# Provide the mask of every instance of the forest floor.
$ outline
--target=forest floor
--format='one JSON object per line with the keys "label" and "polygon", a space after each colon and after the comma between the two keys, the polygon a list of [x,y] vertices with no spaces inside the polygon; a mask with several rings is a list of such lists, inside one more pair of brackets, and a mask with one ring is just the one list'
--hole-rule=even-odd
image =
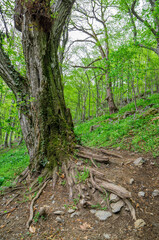
{"label": "forest floor", "polygon": [[[145,223],[144,227],[135,228],[133,219],[129,211],[124,206],[120,212],[115,214],[103,221],[100,221],[91,210],[91,208],[78,208],[78,198],[71,202],[68,201],[68,193],[67,188],[64,183],[64,178],[59,180],[54,193],[53,193],[51,180],[35,204],[34,220],[29,231],[25,226],[29,216],[29,209],[32,196],[25,194],[22,196],[16,196],[18,190],[9,194],[0,196],[0,240],[27,240],[31,239],[42,240],[100,240],[108,239],[113,240],[159,240],[159,196],[154,197],[152,193],[155,189],[159,189],[159,157],[154,159],[150,154],[141,154],[124,150],[110,149],[108,150],[115,154],[120,154],[122,158],[109,157],[110,161],[109,165],[100,164],[99,170],[105,174],[106,178],[115,183],[124,187],[132,193],[131,202],[135,209],[137,219],[143,219]],[[47,216],[44,218],[38,216],[39,209],[45,205],[47,208]],[[141,157],[145,160],[144,163],[139,166],[134,165],[134,161],[139,158]],[[78,164],[88,165],[90,163],[78,158]],[[101,205],[97,206],[94,206],[94,212],[102,209]],[[137,195],[141,191],[145,193],[144,197]],[[24,189],[28,187],[23,184]],[[130,182],[133,177],[134,181]]]}

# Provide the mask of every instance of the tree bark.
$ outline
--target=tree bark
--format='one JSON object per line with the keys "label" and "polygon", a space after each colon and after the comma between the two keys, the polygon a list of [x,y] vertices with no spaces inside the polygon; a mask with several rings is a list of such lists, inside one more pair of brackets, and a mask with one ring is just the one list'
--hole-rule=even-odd
{"label": "tree bark", "polygon": [[[22,39],[23,49],[26,65],[27,76],[26,79],[22,78],[13,68],[13,73],[18,74],[19,78],[24,80],[19,87],[20,81],[18,83],[16,88],[16,79],[13,75],[10,81],[7,75],[7,71],[3,71],[6,61],[0,61],[0,74],[13,91],[17,99],[18,103],[23,99],[25,103],[19,103],[19,114],[20,121],[24,139],[30,156],[30,170],[34,173],[40,173],[45,166],[52,170],[57,164],[61,164],[67,157],[72,150],[72,144],[74,140],[73,127],[72,119],[69,111],[65,105],[61,76],[58,57],[58,49],[60,42],[60,38],[66,18],[70,13],[74,0],[55,1],[53,13],[56,17],[51,17],[50,0],[47,1],[41,1],[40,3],[27,1],[17,1],[17,4],[21,4],[23,15],[19,23],[22,23],[21,27],[17,27],[22,31]],[[6,66],[10,65],[10,61]],[[18,26],[17,21],[15,26]]]}

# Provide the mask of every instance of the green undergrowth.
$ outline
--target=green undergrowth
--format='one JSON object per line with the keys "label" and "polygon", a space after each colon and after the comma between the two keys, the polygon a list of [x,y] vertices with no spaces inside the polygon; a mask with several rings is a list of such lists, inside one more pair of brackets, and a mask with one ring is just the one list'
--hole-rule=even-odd
{"label": "green undergrowth", "polygon": [[21,144],[20,146],[14,145],[12,149],[0,149],[0,186],[10,186],[15,178],[28,166],[29,162],[29,157],[25,144]]}
{"label": "green undergrowth", "polygon": [[[155,158],[156,157],[159,156],[159,94],[155,94],[145,99],[137,100],[137,106],[138,110],[136,111],[134,103],[131,103],[120,109],[118,113],[110,115],[105,115],[98,117],[92,119],[92,120],[79,124],[75,128],[75,132],[77,139],[81,141],[84,145],[88,146],[101,147],[99,146],[108,147],[119,147],[123,149],[127,149],[132,151],[145,152],[151,152]],[[92,131],[90,131],[91,126],[94,126],[95,124],[97,128]],[[131,115],[125,117],[126,112]]]}

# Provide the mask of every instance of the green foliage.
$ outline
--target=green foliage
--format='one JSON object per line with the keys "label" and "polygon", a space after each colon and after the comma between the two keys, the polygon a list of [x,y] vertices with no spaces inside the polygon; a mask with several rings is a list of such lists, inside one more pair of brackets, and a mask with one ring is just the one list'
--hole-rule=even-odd
{"label": "green foliage", "polygon": [[[80,136],[82,143],[88,146],[95,146],[116,147],[120,146],[121,148],[128,149],[134,151],[134,150],[139,151],[152,152],[154,157],[159,156],[159,119],[153,120],[154,118],[159,116],[159,113],[156,112],[155,114],[150,113],[150,115],[146,115],[148,109],[155,109],[159,108],[159,94],[154,94],[145,100],[141,99],[137,101],[137,105],[139,110],[131,115],[123,119],[124,113],[136,110],[135,109],[135,104],[131,103],[121,109],[118,114],[106,115],[90,120],[92,121],[87,121],[84,123],[80,124],[75,127],[75,132],[77,136]],[[99,125],[101,126],[90,133],[90,127],[93,125]],[[150,107],[152,103],[154,107]]]}
{"label": "green foliage", "polygon": [[75,176],[77,180],[78,183],[83,182],[87,181],[86,180],[89,176],[89,170],[85,168],[83,172],[80,172],[76,170],[77,175]]}
{"label": "green foliage", "polygon": [[107,207],[102,207],[100,203],[95,204],[97,205],[91,205],[91,208],[102,210],[107,210]]}
{"label": "green foliage", "polygon": [[[9,150],[3,149],[0,150],[0,178],[1,180],[2,186],[10,186],[15,178],[28,166],[29,162],[29,156],[25,145],[22,145],[18,146],[14,145],[13,149]],[[3,179],[3,184],[2,182]]]}
{"label": "green foliage", "polygon": [[42,178],[44,177],[39,176],[38,178],[38,182],[41,183],[42,183],[44,179]]}

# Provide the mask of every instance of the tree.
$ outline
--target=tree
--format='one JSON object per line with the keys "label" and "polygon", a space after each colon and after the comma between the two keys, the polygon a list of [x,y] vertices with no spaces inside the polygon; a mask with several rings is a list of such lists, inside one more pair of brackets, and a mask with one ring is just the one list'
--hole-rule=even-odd
{"label": "tree", "polygon": [[[142,2],[137,0],[132,1],[131,6],[130,7],[129,1],[126,1],[122,2],[122,6],[124,3],[126,7],[130,17],[133,28],[134,36],[134,40],[135,44],[143,48],[149,49],[150,50],[154,52],[159,56],[159,11],[158,0],[150,0]],[[139,30],[142,26],[144,34],[141,38],[141,40],[139,40],[138,36],[140,31],[139,31],[137,26],[139,26]],[[140,4],[142,8],[140,12],[135,9],[137,4],[139,5]],[[148,36],[147,42],[144,41],[145,35]],[[135,19],[137,18],[138,22],[137,24]]]}
{"label": "tree", "polygon": [[[62,162],[65,156],[70,152],[73,139],[72,123],[70,119],[70,113],[66,108],[64,100],[62,83],[57,54],[60,41],[60,37],[66,20],[69,15],[74,1],[57,1],[51,4],[51,1],[31,1],[16,1],[14,20],[16,28],[22,32],[22,41],[27,73],[25,78],[15,70],[3,48],[1,42],[0,49],[0,74],[3,79],[12,90],[16,97],[19,110],[20,121],[24,137],[30,156],[30,169],[32,173],[40,173],[47,163],[52,170],[59,162]],[[59,153],[59,148],[62,150]]]}
{"label": "tree", "polygon": [[[76,166],[76,162],[70,156],[74,149],[75,142],[74,138],[72,118],[69,109],[66,109],[64,98],[61,74],[61,69],[59,66],[58,51],[60,44],[60,38],[66,21],[70,14],[74,0],[58,0],[54,1],[48,0],[42,0],[38,1],[30,0],[16,0],[14,19],[16,28],[22,32],[22,42],[26,68],[26,76],[21,74],[15,69],[3,47],[3,33],[1,33],[0,52],[0,75],[7,84],[12,90],[16,98],[19,111],[19,116],[24,139],[30,155],[30,166],[21,175],[18,179],[20,182],[26,178],[29,172],[32,178],[36,177],[30,186],[33,191],[38,190],[37,194],[31,203],[29,219],[26,226],[29,227],[33,218],[33,204],[40,195],[48,182],[52,179],[54,188],[58,176],[57,171],[61,168],[64,173],[69,189],[69,197],[72,198],[75,191],[80,194],[80,203],[83,207],[88,205],[88,199],[94,199],[92,194],[89,190],[90,187],[95,188],[105,195],[106,190],[113,192],[124,199],[132,195],[125,188],[119,187],[103,179],[104,175],[90,167],[86,169],[82,166]],[[79,150],[76,155],[85,158],[90,159],[93,165],[97,167],[93,160],[104,163],[108,163],[108,159],[106,150],[86,148],[77,145],[76,148]],[[88,177],[90,181],[83,189],[83,184],[79,184]],[[38,178],[39,174],[43,179],[41,184],[39,184]],[[131,203],[127,200],[126,203],[132,209]],[[4,26],[7,26],[3,20]]]}
{"label": "tree", "polygon": [[[77,5],[75,9],[80,17],[84,20],[80,23],[76,20],[73,24],[74,28],[77,30],[82,32],[88,36],[88,42],[94,43],[98,48],[101,57],[105,62],[105,68],[104,70],[105,72],[104,77],[105,75],[106,89],[106,99],[108,103],[109,109],[110,114],[117,112],[118,110],[114,102],[114,100],[112,90],[112,84],[110,74],[111,68],[109,56],[110,49],[109,44],[108,20],[110,16],[108,13],[109,4],[109,0],[104,2],[101,0],[91,0],[90,3],[90,8],[91,9],[87,10],[81,6]],[[101,26],[96,29],[95,27],[97,24]],[[86,2],[87,6],[90,2]],[[102,40],[100,37],[102,34]],[[99,58],[98,61],[100,60]]]}

